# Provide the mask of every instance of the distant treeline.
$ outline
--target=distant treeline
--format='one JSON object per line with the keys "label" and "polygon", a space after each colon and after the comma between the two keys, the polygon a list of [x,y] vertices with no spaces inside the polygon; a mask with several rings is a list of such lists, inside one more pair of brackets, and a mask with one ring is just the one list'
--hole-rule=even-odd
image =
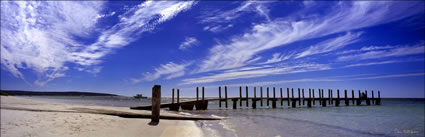
{"label": "distant treeline", "polygon": [[104,93],[99,93],[87,92],[69,91],[59,91],[61,92],[53,91],[45,91],[47,92],[41,91],[29,91],[11,90],[0,90],[0,92],[5,93],[10,96],[117,96],[119,95]]}

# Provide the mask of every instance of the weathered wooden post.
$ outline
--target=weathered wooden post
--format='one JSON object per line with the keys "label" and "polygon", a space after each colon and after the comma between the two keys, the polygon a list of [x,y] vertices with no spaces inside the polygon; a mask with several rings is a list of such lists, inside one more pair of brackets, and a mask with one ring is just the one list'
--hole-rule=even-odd
{"label": "weathered wooden post", "polygon": [[301,106],[301,99],[300,88],[298,88],[298,96],[299,106]]}
{"label": "weathered wooden post", "polygon": [[370,105],[370,98],[369,100],[367,90],[365,90],[366,100],[366,104],[369,105]]}
{"label": "weathered wooden post", "polygon": [[[292,96],[291,94],[292,99],[294,99],[294,91],[292,87],[291,89],[292,93],[291,92]],[[291,101],[292,101],[292,100],[291,99]]]}
{"label": "weathered wooden post", "polygon": [[331,100],[330,104],[334,104],[333,94],[333,90],[331,88],[330,100]]}
{"label": "weathered wooden post", "polygon": [[173,87],[172,92],[172,104],[174,104],[174,95],[175,91],[174,93],[175,89]]}
{"label": "weathered wooden post", "polygon": [[256,87],[254,87],[254,99],[252,99],[252,108],[255,109],[256,109],[256,100],[257,102],[256,95]]}
{"label": "weathered wooden post", "polygon": [[204,87],[202,87],[202,101],[204,101],[205,96],[204,92],[205,94],[204,90]]}
{"label": "weathered wooden post", "polygon": [[228,108],[228,102],[227,99],[228,101],[227,96],[227,86],[225,86],[225,107]]}
{"label": "weathered wooden post", "polygon": [[240,107],[242,107],[242,87],[240,85],[240,98],[239,99],[240,103]]}
{"label": "weathered wooden post", "polygon": [[380,91],[378,89],[378,97],[376,103],[376,105],[381,105]]}
{"label": "weathered wooden post", "polygon": [[319,90],[319,105],[323,104],[322,103],[322,96],[321,92],[322,92],[320,88]]}
{"label": "weathered wooden post", "polygon": [[361,91],[359,89],[358,94],[359,96],[357,100],[357,104],[355,105],[361,105]]}
{"label": "weathered wooden post", "polygon": [[307,101],[307,105],[308,107],[312,107],[312,103],[311,92],[311,88],[309,88],[309,96]]}
{"label": "weathered wooden post", "polygon": [[305,99],[304,92],[304,88],[302,88],[302,105],[305,105]]}
{"label": "weathered wooden post", "polygon": [[152,89],[152,108],[151,123],[150,121],[149,125],[157,125],[159,124],[160,112],[161,96],[161,86],[159,85],[154,85],[154,87]]}
{"label": "weathered wooden post", "polygon": [[337,89],[337,98],[335,104],[335,106],[339,106],[340,102],[340,98],[339,89]]}
{"label": "weathered wooden post", "polygon": [[326,107],[326,99],[324,95],[324,89],[322,89],[322,106]]}
{"label": "weathered wooden post", "polygon": [[373,89],[372,92],[372,104],[375,104],[374,93]]}
{"label": "weathered wooden post", "polygon": [[287,105],[290,106],[290,102],[289,93],[289,88],[287,88]]}
{"label": "weathered wooden post", "polygon": [[260,87],[260,105],[263,106],[263,89],[264,88]]}
{"label": "weathered wooden post", "polygon": [[267,97],[266,101],[268,101],[266,103],[268,107],[269,105],[269,87],[267,87]]}
{"label": "weathered wooden post", "polygon": [[272,108],[276,108],[276,102],[275,91],[275,87],[273,87],[273,95],[272,104]]}
{"label": "weathered wooden post", "polygon": [[352,90],[352,103],[354,106],[355,102],[354,90]]}
{"label": "weathered wooden post", "polygon": [[249,97],[248,92],[248,86],[246,86],[246,107],[250,106],[247,104],[249,103],[248,100],[248,95]]}
{"label": "weathered wooden post", "polygon": [[332,90],[328,89],[328,97],[329,101],[328,104],[331,105],[332,104],[331,101],[331,91]]}
{"label": "weathered wooden post", "polygon": [[237,103],[238,99],[236,98],[232,98],[233,104],[233,109],[237,109]]}
{"label": "weathered wooden post", "polygon": [[315,105],[315,96],[314,89],[312,89],[313,98],[312,101],[313,105]]}
{"label": "weathered wooden post", "polygon": [[281,106],[283,106],[283,99],[282,88],[280,88],[280,96],[281,102]]}
{"label": "weathered wooden post", "polygon": [[179,104],[179,89],[177,89],[177,104]]}
{"label": "weathered wooden post", "polygon": [[347,89],[343,90],[345,91],[345,97],[344,95],[345,101],[345,105],[348,106],[349,106],[349,101],[347,97]]}
{"label": "weathered wooden post", "polygon": [[199,98],[199,87],[196,87],[196,99],[198,102]]}
{"label": "weathered wooden post", "polygon": [[219,108],[221,108],[221,99],[222,101],[221,96],[221,86],[219,86]]}

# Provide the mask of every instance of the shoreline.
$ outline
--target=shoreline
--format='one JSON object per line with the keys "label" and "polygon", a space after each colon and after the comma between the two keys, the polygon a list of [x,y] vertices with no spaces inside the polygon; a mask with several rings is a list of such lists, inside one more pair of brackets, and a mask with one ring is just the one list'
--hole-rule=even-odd
{"label": "shoreline", "polygon": [[[112,136],[159,136],[163,137],[170,136],[191,136],[195,137],[202,136],[212,136],[205,133],[212,129],[207,129],[197,126],[196,121],[182,120],[173,120],[161,119],[159,125],[155,126],[148,125],[150,118],[125,118],[114,115],[107,114],[137,114],[143,116],[150,116],[150,111],[133,110],[123,107],[117,107],[95,106],[67,104],[56,103],[9,96],[1,96],[1,136]],[[186,116],[161,110],[161,116],[176,118],[188,118]]]}

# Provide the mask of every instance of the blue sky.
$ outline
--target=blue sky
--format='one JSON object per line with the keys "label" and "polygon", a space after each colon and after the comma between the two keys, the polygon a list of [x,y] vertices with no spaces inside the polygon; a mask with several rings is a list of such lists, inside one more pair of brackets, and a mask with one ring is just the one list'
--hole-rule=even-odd
{"label": "blue sky", "polygon": [[240,1],[196,1],[118,2],[96,1],[43,1],[1,1],[1,89],[9,89],[51,91],[73,90],[112,93],[122,95],[133,95],[139,92],[150,96],[152,85],[157,84],[162,85],[162,96],[171,96],[171,88],[180,88],[182,96],[195,96],[195,86],[206,86],[206,96],[218,96],[218,87],[227,85],[231,96],[239,95],[238,86],[256,86],[286,88],[309,88],[371,90],[380,90],[383,97],[424,97],[424,44],[425,38],[424,1],[322,1],[318,2]]}

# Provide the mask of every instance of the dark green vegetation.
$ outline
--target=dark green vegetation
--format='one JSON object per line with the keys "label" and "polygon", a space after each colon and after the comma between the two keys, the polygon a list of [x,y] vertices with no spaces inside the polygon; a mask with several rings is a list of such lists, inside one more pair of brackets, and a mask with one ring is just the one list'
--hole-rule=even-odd
{"label": "dark green vegetation", "polygon": [[104,93],[99,93],[87,92],[69,91],[50,91],[46,92],[40,91],[29,91],[11,90],[0,90],[2,96],[4,93],[5,95],[18,96],[117,96],[119,95]]}

